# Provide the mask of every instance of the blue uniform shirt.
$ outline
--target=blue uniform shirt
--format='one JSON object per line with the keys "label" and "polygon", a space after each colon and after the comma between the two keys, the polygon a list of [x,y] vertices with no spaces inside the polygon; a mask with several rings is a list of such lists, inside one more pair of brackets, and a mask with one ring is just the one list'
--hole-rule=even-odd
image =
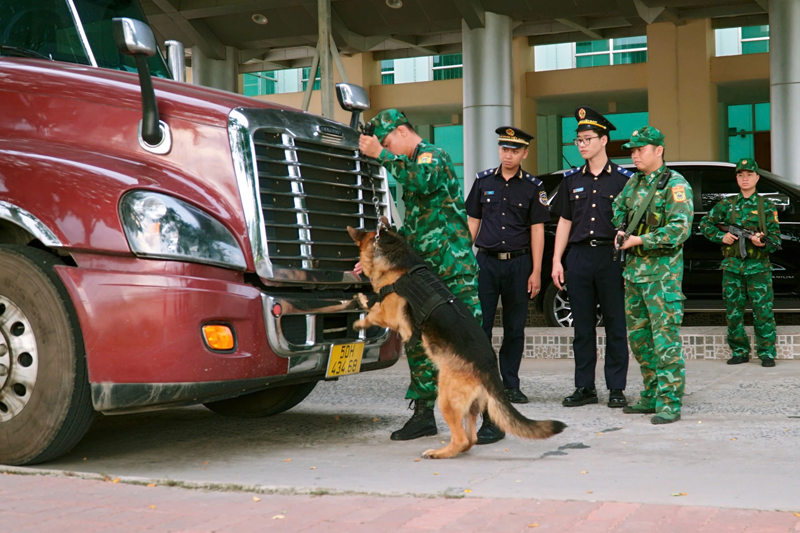
{"label": "blue uniform shirt", "polygon": [[516,176],[506,181],[502,175],[502,168],[490,168],[477,174],[476,179],[465,204],[467,214],[471,217],[482,221],[475,245],[494,252],[511,252],[531,247],[530,230],[531,225],[547,222],[551,219],[547,204],[547,196],[541,181],[520,169]]}
{"label": "blue uniform shirt", "polygon": [[615,238],[616,230],[611,221],[613,217],[612,203],[634,173],[609,161],[598,176],[593,175],[589,169],[588,163],[581,167],[573,168],[564,174],[557,195],[552,204],[553,213],[572,222],[568,243],[572,244],[595,239],[610,240]]}

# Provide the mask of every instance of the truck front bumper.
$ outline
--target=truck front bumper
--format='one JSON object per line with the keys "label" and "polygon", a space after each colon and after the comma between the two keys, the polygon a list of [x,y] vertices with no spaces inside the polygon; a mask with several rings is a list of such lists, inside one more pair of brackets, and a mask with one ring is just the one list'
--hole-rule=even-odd
{"label": "truck front bumper", "polygon": [[[132,271],[139,261],[103,259],[100,268],[58,267],[58,273],[70,295],[81,325],[95,409],[107,413],[122,413],[218,400],[270,387],[325,379],[329,354],[332,344],[359,342],[365,343],[361,372],[392,366],[399,357],[400,341],[388,330],[374,328],[366,332],[355,332],[351,325],[363,313],[352,304],[352,296],[339,291],[313,293],[309,291],[270,294],[242,281],[237,274],[199,265],[147,261],[148,272]],[[212,351],[205,343],[201,328],[207,324],[226,324],[235,332],[235,348],[225,353]],[[165,265],[162,269],[152,269],[154,263]]]}

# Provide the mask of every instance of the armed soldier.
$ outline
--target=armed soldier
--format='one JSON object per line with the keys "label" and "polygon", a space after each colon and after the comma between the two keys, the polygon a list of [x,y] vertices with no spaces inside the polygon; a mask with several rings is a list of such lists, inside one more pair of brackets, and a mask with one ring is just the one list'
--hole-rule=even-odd
{"label": "armed soldier", "polygon": [[664,135],[655,128],[647,126],[633,132],[630,142],[622,146],[631,149],[631,156],[638,170],[615,200],[613,224],[618,227],[626,220],[628,231],[619,233],[627,237],[620,247],[628,252],[624,266],[626,321],[631,349],[640,365],[645,389],[637,403],[623,408],[624,413],[656,413],[651,419],[652,424],[667,424],[679,420],[685,383],[685,364],[681,348],[680,331],[683,315],[683,294],[681,288],[684,266],[682,245],[689,238],[693,213],[693,197],[690,185],[682,175],[667,168],[664,162]]}
{"label": "armed soldier", "polygon": [[[403,113],[395,109],[388,109],[381,112],[370,121],[374,126],[374,136],[361,135],[359,143],[360,152],[379,161],[402,187],[405,206],[405,219],[400,233],[435,273],[445,282],[452,293],[471,309],[480,324],[482,317],[477,287],[478,266],[472,250],[472,243],[458,177],[448,154],[419,136]],[[405,397],[414,403],[414,414],[402,428],[392,433],[391,440],[407,440],[438,434],[433,409],[437,395],[437,370],[419,343],[405,348],[411,375],[411,382]]]}
{"label": "armed soldier", "polygon": [[[773,307],[772,269],[769,254],[780,248],[780,234],[777,212],[773,203],[757,193],[756,186],[759,180],[758,166],[755,160],[746,157],[736,164],[736,177],[741,193],[719,201],[701,220],[700,230],[711,242],[722,244],[723,296],[726,304],[727,340],[732,352],[732,358],[728,360],[728,364],[734,365],[748,362],[751,348],[749,340],[744,328],[743,318],[748,295],[752,303],[757,354],[763,367],[775,367],[776,347],[776,330]],[[739,231],[732,230],[737,226],[744,229]]]}

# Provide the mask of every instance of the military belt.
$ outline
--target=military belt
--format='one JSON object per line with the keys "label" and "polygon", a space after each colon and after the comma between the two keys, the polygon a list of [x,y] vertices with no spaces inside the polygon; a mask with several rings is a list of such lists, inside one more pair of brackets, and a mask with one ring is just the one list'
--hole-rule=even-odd
{"label": "military belt", "polygon": [[478,248],[479,252],[481,252],[490,256],[495,257],[500,260],[507,260],[527,254],[530,254],[530,250],[531,249],[527,248],[520,250],[509,252],[498,252],[492,251],[482,248]]}
{"label": "military belt", "polygon": [[614,244],[614,239],[592,239],[590,240],[586,240],[575,243],[573,245],[597,247],[598,246],[605,246]]}

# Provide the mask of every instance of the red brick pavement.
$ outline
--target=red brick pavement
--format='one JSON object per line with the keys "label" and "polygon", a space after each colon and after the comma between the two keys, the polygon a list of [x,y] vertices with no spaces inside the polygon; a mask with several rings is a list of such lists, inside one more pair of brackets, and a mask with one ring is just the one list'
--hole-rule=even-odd
{"label": "red brick pavement", "polygon": [[800,532],[800,515],[794,513],[608,502],[550,501],[511,499],[423,499],[406,497],[273,495],[242,492],[216,492],[160,486],[156,487],[64,477],[0,474],[0,532],[31,532],[86,533],[111,531],[124,533],[147,532],[221,533],[286,532],[342,533],[421,532],[437,531],[495,533],[525,532],[594,533],[779,533]]}

